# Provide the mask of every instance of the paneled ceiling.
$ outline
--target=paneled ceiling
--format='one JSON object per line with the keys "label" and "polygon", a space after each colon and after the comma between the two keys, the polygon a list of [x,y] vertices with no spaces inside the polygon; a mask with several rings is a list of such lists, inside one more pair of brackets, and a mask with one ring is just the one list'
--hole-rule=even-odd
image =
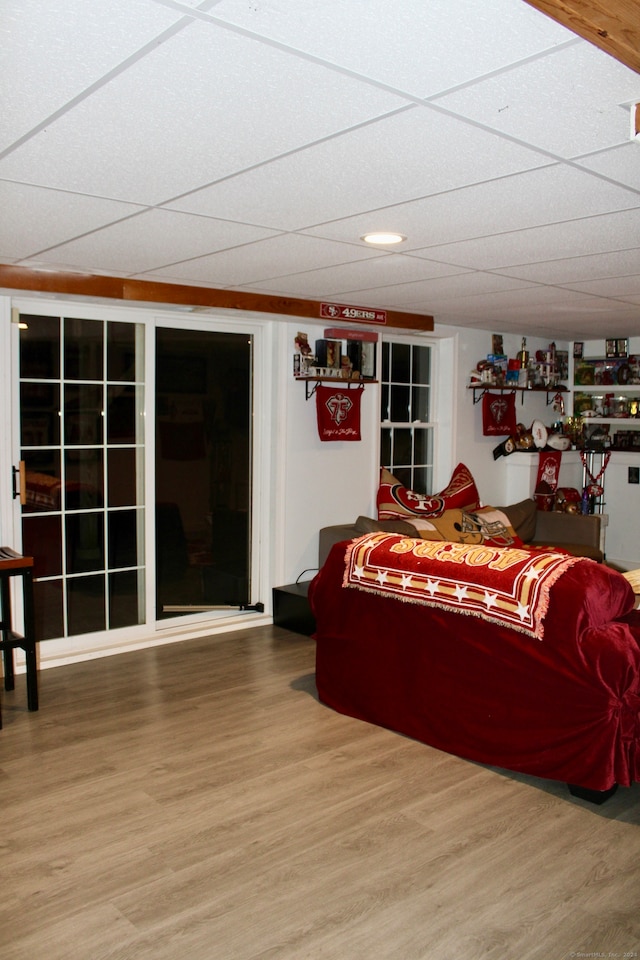
{"label": "paneled ceiling", "polygon": [[[579,17],[600,4],[507,0],[91,0],[3,0],[0,11],[3,100],[0,124],[0,263],[42,271],[85,273],[358,305],[434,316],[437,323],[571,339],[640,334],[640,143],[630,140],[630,108],[640,97],[632,31],[622,23],[630,67],[572,30],[610,45],[616,9],[639,7],[620,0],[606,4],[608,24]],[[400,246],[372,248],[360,239],[366,232],[395,230],[407,238]],[[533,7],[557,7],[571,30]]]}

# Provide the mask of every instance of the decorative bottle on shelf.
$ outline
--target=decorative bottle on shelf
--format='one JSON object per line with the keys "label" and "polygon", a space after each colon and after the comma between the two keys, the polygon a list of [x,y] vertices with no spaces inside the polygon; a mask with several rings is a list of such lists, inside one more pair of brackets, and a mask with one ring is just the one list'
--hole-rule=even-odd
{"label": "decorative bottle on shelf", "polygon": [[523,387],[528,387],[528,373],[529,353],[526,347],[526,340],[523,336],[521,350],[516,354],[520,369],[518,373],[518,386]]}
{"label": "decorative bottle on shelf", "polygon": [[529,352],[526,348],[526,339],[524,336],[522,339],[521,350],[517,353],[517,357],[521,369],[525,369],[528,367],[529,357]]}

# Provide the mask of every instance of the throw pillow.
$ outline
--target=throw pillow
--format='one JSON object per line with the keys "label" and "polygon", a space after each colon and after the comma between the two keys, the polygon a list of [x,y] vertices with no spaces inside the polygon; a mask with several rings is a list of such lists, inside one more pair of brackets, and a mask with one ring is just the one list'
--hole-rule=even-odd
{"label": "throw pillow", "polygon": [[415,517],[424,519],[441,516],[445,510],[455,508],[475,509],[479,506],[480,500],[474,479],[466,466],[460,462],[456,467],[446,488],[436,495],[419,494],[406,488],[386,468],[382,469],[377,499],[378,515],[379,520],[396,519],[410,520],[415,523]]}
{"label": "throw pillow", "polygon": [[535,538],[537,506],[533,499],[526,499],[516,504],[495,508],[506,514],[511,524],[519,538],[526,544]]}
{"label": "throw pillow", "polygon": [[403,520],[378,520],[363,516],[359,516],[354,527],[359,534],[363,534],[381,532],[402,534],[413,537],[416,537],[416,528],[410,523]]}
{"label": "throw pillow", "polygon": [[420,536],[424,539],[464,543],[469,545],[480,544],[503,548],[507,547],[518,548],[525,546],[517,535],[505,513],[491,506],[487,506],[474,510],[451,509],[446,511],[439,517],[416,521]]}

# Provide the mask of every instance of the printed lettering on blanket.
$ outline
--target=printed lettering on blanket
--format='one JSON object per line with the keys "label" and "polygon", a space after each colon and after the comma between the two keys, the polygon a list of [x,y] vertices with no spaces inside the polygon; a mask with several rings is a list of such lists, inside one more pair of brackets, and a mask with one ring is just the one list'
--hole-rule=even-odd
{"label": "printed lettering on blanket", "polygon": [[421,603],[499,623],[541,640],[544,636],[544,620],[548,607],[550,589],[557,580],[576,563],[590,563],[594,561],[551,552],[437,541],[431,541],[394,534],[373,533],[352,541],[346,552],[343,586],[394,597],[407,602]]}

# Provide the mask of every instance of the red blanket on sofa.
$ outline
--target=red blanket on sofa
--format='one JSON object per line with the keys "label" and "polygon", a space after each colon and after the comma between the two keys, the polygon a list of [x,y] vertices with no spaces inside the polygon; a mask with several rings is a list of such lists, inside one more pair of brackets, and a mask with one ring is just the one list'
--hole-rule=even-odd
{"label": "red blanket on sofa", "polygon": [[[317,626],[316,681],[320,699],[340,712],[384,726],[464,758],[600,791],[640,780],[640,616],[633,612],[634,596],[626,580],[614,571],[587,559],[565,565],[549,585],[542,615],[543,639],[533,640],[535,634],[480,614],[469,617],[453,603],[405,602],[369,583],[349,583],[364,556],[357,549],[364,539],[336,545],[308,590]],[[410,550],[396,551],[412,578],[423,560]],[[395,535],[385,543],[388,550],[407,538]],[[507,594],[514,589],[510,585],[492,583]]]}
{"label": "red blanket on sofa", "polygon": [[561,553],[512,548],[500,548],[489,545],[431,541],[377,532],[354,540],[346,553],[343,586],[395,597],[405,602],[415,602],[485,619],[542,639],[544,635],[544,620],[548,607],[550,588],[574,564],[588,561]]}

